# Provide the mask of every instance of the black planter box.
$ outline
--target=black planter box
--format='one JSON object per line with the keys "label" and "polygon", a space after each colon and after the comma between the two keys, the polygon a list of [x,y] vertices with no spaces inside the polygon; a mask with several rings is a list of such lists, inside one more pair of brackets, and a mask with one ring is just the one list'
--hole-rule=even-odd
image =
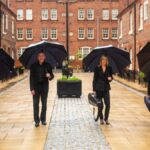
{"label": "black planter box", "polygon": [[80,98],[80,97],[82,93],[82,82],[81,80],[77,81],[68,81],[58,80],[57,83],[57,94],[59,98],[61,98],[65,97],[70,98],[74,97],[76,98]]}

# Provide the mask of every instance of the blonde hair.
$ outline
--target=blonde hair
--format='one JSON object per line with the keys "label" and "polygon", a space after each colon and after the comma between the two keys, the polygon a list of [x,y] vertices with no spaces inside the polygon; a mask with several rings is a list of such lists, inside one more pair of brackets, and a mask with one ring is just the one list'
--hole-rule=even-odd
{"label": "blonde hair", "polygon": [[102,60],[106,60],[107,62],[107,67],[109,63],[108,58],[107,56],[103,55],[100,57],[100,65],[102,65]]}

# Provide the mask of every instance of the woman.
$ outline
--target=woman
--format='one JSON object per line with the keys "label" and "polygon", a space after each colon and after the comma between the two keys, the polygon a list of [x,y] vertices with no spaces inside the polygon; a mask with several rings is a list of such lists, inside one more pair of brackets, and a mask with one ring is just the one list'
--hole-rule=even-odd
{"label": "woman", "polygon": [[[104,124],[104,120],[107,125],[109,125],[110,124],[108,120],[109,116],[110,106],[110,95],[109,90],[111,89],[110,87],[110,83],[113,79],[112,74],[112,69],[108,64],[108,57],[106,56],[101,56],[100,61],[100,63],[98,67],[97,66],[94,72],[93,87],[93,91],[97,92],[96,93],[97,98],[101,101],[101,106],[97,106],[99,107],[100,123],[103,124]],[[106,105],[105,110],[105,116],[103,119],[103,100],[101,99],[104,99],[105,107]]]}

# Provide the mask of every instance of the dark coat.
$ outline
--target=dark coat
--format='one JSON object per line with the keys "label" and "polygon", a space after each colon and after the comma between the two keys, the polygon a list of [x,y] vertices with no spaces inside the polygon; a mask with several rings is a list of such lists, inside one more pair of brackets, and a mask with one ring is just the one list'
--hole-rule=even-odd
{"label": "dark coat", "polygon": [[150,73],[147,78],[148,80],[148,94],[150,97]]}
{"label": "dark coat", "polygon": [[93,85],[93,91],[109,91],[111,89],[110,86],[110,81],[106,78],[110,77],[114,78],[112,76],[112,68],[109,66],[107,66],[106,70],[104,73],[101,66],[99,66],[97,67],[96,68],[94,72]]}
{"label": "dark coat", "polygon": [[[50,73],[50,77],[51,76],[49,80],[52,80],[54,77],[52,70],[52,69],[51,65],[45,62],[45,64],[44,62],[41,66],[39,63],[35,63],[31,66],[30,73],[30,88],[31,92],[33,90],[37,90],[39,86],[39,85],[42,86],[41,85],[46,89],[44,90],[48,91],[48,84],[49,84],[47,76],[46,78],[46,73]],[[42,87],[40,87],[41,88],[42,90]]]}

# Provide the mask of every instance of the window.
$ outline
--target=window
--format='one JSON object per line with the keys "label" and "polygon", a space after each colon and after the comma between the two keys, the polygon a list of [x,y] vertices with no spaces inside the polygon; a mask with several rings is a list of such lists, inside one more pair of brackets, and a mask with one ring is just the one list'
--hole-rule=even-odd
{"label": "window", "polygon": [[129,34],[132,34],[133,32],[133,17],[131,12],[129,15]]}
{"label": "window", "polygon": [[41,15],[42,20],[48,20],[48,9],[43,9],[42,8]]}
{"label": "window", "polygon": [[133,57],[132,49],[131,48],[129,54],[130,52],[130,57],[131,63],[129,67],[130,71],[131,70],[133,69],[132,65]]}
{"label": "window", "polygon": [[112,39],[117,39],[118,37],[118,32],[117,28],[112,28]]}
{"label": "window", "polygon": [[13,20],[12,22],[12,32],[13,36],[15,32],[15,24]]}
{"label": "window", "polygon": [[42,28],[41,34],[41,38],[44,39],[48,39],[48,29],[46,28]]}
{"label": "window", "polygon": [[105,39],[109,39],[109,29],[108,28],[104,28],[102,31],[102,38]]}
{"label": "window", "polygon": [[112,20],[117,20],[118,14],[118,9],[113,9],[112,12]]}
{"label": "window", "polygon": [[51,31],[51,39],[57,39],[57,29],[56,28],[52,28]]}
{"label": "window", "polygon": [[22,28],[18,28],[17,31],[17,39],[19,40],[23,40],[23,29]]}
{"label": "window", "polygon": [[8,29],[8,15],[6,15],[6,29]]}
{"label": "window", "polygon": [[94,39],[94,29],[92,28],[88,28],[87,33],[87,38],[90,39]]}
{"label": "window", "polygon": [[88,9],[87,12],[87,19],[90,20],[94,20],[94,9]]}
{"label": "window", "polygon": [[18,57],[20,57],[23,53],[25,51],[26,47],[20,47],[18,50]]}
{"label": "window", "polygon": [[143,28],[143,9],[142,5],[140,5],[139,10],[139,30],[142,30]]}
{"label": "window", "polygon": [[78,33],[78,39],[84,39],[85,37],[85,32],[84,28],[79,28]]}
{"label": "window", "polygon": [[33,35],[32,30],[33,29],[29,28],[27,29],[26,30],[26,39],[28,40],[32,40],[33,36],[32,33]]}
{"label": "window", "polygon": [[107,9],[103,9],[102,15],[103,17],[102,16],[103,20],[109,20],[109,10]]}
{"label": "window", "polygon": [[147,20],[148,18],[148,0],[144,0],[144,20]]}
{"label": "window", "polygon": [[57,9],[51,9],[51,20],[57,20]]}
{"label": "window", "polygon": [[122,30],[123,29],[122,26],[123,28],[122,20],[120,20],[120,37],[118,38],[122,38],[122,33],[123,35]]}
{"label": "window", "polygon": [[23,20],[23,9],[17,9],[17,20]]}
{"label": "window", "polygon": [[6,15],[2,14],[2,30],[3,34],[6,34],[5,29],[5,16]]}
{"label": "window", "polygon": [[84,9],[78,9],[78,20],[84,20],[85,18],[85,13]]}
{"label": "window", "polygon": [[82,59],[88,55],[92,50],[92,48],[90,47],[81,47],[79,50],[79,52],[81,56]]}
{"label": "window", "polygon": [[32,9],[27,9],[26,12],[26,20],[32,20],[33,19],[32,14]]}

